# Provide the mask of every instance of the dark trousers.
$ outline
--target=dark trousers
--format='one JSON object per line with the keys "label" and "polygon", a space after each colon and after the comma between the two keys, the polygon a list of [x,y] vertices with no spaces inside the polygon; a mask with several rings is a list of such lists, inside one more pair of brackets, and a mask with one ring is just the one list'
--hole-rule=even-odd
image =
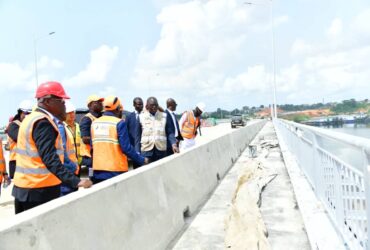
{"label": "dark trousers", "polygon": [[22,202],[18,201],[20,200],[15,199],[14,202],[15,210],[15,214],[17,214],[25,211],[29,209],[33,208],[42,204],[46,202],[28,202],[30,201]]}
{"label": "dark trousers", "polygon": [[164,151],[157,150],[155,146],[151,151],[144,151],[141,153],[143,157],[149,158],[149,163],[154,162],[161,159],[165,157],[167,153],[166,150]]}
{"label": "dark trousers", "polygon": [[13,179],[16,167],[16,162],[15,160],[13,161],[9,161],[9,176],[12,180]]}

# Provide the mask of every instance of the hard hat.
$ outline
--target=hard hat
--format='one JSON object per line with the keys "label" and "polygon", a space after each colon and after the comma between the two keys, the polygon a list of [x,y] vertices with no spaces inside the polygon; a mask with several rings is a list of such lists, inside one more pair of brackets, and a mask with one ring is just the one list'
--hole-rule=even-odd
{"label": "hard hat", "polygon": [[118,97],[114,96],[109,96],[105,98],[103,103],[104,109],[104,110],[108,111],[112,111],[118,109],[120,107],[122,110],[123,108],[123,106],[122,106],[120,101]]}
{"label": "hard hat", "polygon": [[66,94],[64,89],[62,85],[58,82],[52,81],[48,82],[46,82],[39,85],[36,91],[36,98],[41,98],[45,96],[52,95],[65,99],[70,99],[70,97]]}
{"label": "hard hat", "polygon": [[33,104],[31,100],[24,100],[19,104],[18,109],[21,110],[23,112],[29,112],[27,113],[31,112]]}
{"label": "hard hat", "polygon": [[200,111],[204,112],[205,110],[206,105],[202,102],[199,102],[196,106]]}
{"label": "hard hat", "polygon": [[72,102],[70,100],[66,100],[65,103],[66,109],[66,113],[68,113],[76,111],[76,109]]}
{"label": "hard hat", "polygon": [[87,98],[87,104],[88,106],[91,102],[96,101],[104,101],[104,98],[99,96],[95,94],[91,95]]}

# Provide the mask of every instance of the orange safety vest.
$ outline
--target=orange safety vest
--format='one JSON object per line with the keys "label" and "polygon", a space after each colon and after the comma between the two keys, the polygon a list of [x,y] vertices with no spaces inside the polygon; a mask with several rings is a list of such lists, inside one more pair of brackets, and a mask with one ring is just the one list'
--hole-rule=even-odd
{"label": "orange safety vest", "polygon": [[40,112],[36,110],[30,114],[23,120],[19,129],[16,153],[16,164],[17,164],[14,177],[14,185],[21,188],[41,188],[55,186],[61,184],[61,181],[53,174],[49,171],[39,155],[38,150],[32,136],[35,123],[42,119],[47,119],[54,128],[58,135],[55,142],[56,153],[57,153],[62,163],[64,162],[64,153],[62,141],[59,131],[56,125],[47,114]]}
{"label": "orange safety vest", "polygon": [[195,118],[195,117],[192,111],[186,111],[187,113],[187,119],[184,123],[181,129],[181,133],[182,137],[189,139],[191,139],[195,138],[195,134],[196,130],[199,125],[200,121],[200,117]]}
{"label": "orange safety vest", "polygon": [[0,183],[2,182],[4,173],[6,173],[6,166],[4,157],[3,152],[2,140],[0,137],[0,146],[1,144],[0,149]]}
{"label": "orange safety vest", "polygon": [[[81,156],[86,156],[91,158],[91,146],[89,144],[85,144],[84,145],[83,140],[81,140],[80,151]],[[97,118],[90,113],[89,113],[84,116],[84,117],[88,117],[93,123]]]}
{"label": "orange safety vest", "polygon": [[[10,136],[8,136],[8,141],[10,154],[9,157],[9,161],[15,161],[16,159],[16,149],[15,151],[17,143],[13,140],[12,140]],[[16,121],[11,122],[17,124],[20,128],[21,122],[18,120],[14,120]]]}
{"label": "orange safety vest", "polygon": [[75,175],[78,175],[79,171],[80,171],[78,162],[77,153],[77,149],[72,131],[68,128],[66,124],[64,123],[66,134],[67,141],[66,142],[66,149],[68,157],[72,162],[76,164],[77,168],[76,167]]}
{"label": "orange safety vest", "polygon": [[91,132],[93,147],[93,169],[96,170],[108,171],[117,172],[124,172],[128,171],[128,164],[127,157],[122,151],[119,143],[117,131],[117,124],[122,120],[118,118],[111,116],[103,116],[93,121],[91,128]]}

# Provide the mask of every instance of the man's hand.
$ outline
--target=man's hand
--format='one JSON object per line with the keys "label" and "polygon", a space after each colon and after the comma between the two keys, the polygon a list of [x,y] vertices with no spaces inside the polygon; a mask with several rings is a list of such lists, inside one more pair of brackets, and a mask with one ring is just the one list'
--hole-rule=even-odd
{"label": "man's hand", "polygon": [[149,158],[146,158],[145,156],[144,161],[144,165],[146,165],[150,163],[150,162]]}
{"label": "man's hand", "polygon": [[88,179],[84,179],[82,180],[78,183],[78,187],[89,188],[94,184],[89,180]]}
{"label": "man's hand", "polygon": [[88,136],[84,136],[83,138],[82,136],[83,143],[89,145],[90,143],[90,137]]}
{"label": "man's hand", "polygon": [[173,152],[175,153],[179,153],[179,149],[177,145],[178,144],[173,144],[172,147]]}

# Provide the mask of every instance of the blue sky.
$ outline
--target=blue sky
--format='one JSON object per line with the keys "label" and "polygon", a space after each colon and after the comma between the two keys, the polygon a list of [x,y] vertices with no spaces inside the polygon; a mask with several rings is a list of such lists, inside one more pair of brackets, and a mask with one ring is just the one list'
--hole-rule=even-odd
{"label": "blue sky", "polygon": [[[87,96],[94,93],[102,95],[115,94],[122,99],[125,109],[132,110],[132,99],[137,96],[145,98],[152,95],[157,97],[162,106],[168,97],[176,98],[179,112],[192,107],[199,101],[206,102],[209,112],[221,107],[228,109],[245,106],[269,105],[272,98],[272,62],[270,8],[271,0],[254,0],[252,5],[237,0],[183,1],[152,0],[144,1],[20,1],[0,0],[0,28],[2,35],[0,41],[0,103],[3,108],[0,114],[0,124],[4,124],[9,116],[15,113],[18,105],[24,99],[33,99],[35,87],[33,40],[35,36],[40,38],[37,43],[39,81],[57,80],[63,83],[75,106],[84,107]],[[277,103],[311,103],[324,101],[338,101],[350,98],[364,99],[369,98],[370,60],[370,2],[363,0],[344,1],[340,0],[274,0],[273,5],[276,55]],[[51,36],[46,35],[52,31],[57,32]]]}

